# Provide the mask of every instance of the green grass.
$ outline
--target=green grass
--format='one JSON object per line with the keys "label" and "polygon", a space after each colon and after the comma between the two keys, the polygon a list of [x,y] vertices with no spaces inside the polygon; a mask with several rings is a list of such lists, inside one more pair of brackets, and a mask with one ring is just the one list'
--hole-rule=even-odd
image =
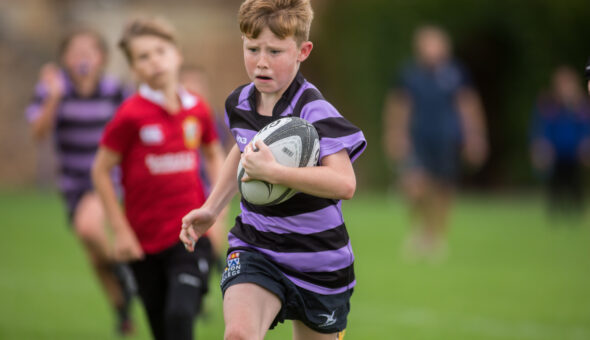
{"label": "green grass", "polygon": [[[518,198],[487,198],[466,196],[459,199],[452,217],[452,228],[449,236],[451,256],[445,263],[405,262],[400,255],[400,248],[407,231],[408,221],[405,206],[399,199],[365,195],[343,205],[356,256],[357,287],[353,296],[347,339],[515,339],[590,339],[590,231],[587,224],[576,226],[564,224],[553,226],[546,221],[541,200],[531,195]],[[90,270],[81,247],[66,226],[58,195],[25,191],[0,193],[1,236],[0,241],[0,339],[113,339],[112,316],[101,291]],[[223,332],[221,301],[218,285],[218,275],[213,275],[211,293],[206,300],[206,317],[197,322],[197,339],[221,339]],[[141,304],[135,303],[134,310],[138,325],[137,339],[150,339]],[[268,333],[267,339],[290,338],[291,326],[287,323]]]}

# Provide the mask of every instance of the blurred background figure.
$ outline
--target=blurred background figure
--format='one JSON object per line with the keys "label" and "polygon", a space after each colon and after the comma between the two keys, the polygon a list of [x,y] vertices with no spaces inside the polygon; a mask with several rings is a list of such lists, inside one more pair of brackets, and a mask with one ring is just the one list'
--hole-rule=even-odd
{"label": "blurred background figure", "polygon": [[461,169],[460,160],[462,155],[471,165],[480,166],[487,157],[486,131],[483,110],[478,95],[472,87],[464,70],[452,57],[449,37],[441,28],[434,26],[424,26],[417,29],[414,34],[415,59],[404,66],[399,76],[390,89],[385,103],[385,149],[388,157],[395,162],[401,171],[401,187],[408,199],[412,216],[412,230],[404,245],[405,254],[413,258],[424,257],[434,260],[443,260],[447,252],[446,236],[448,216],[453,199],[453,193]]}
{"label": "blurred background figure", "polygon": [[545,183],[548,199],[548,207],[552,216],[574,216],[581,217],[584,210],[584,202],[583,165],[590,163],[590,106],[582,84],[582,80],[575,70],[569,66],[560,66],[553,72],[550,90],[539,95],[534,110],[531,131],[531,158],[533,167],[542,174]]}
{"label": "blurred background figure", "polygon": [[[205,68],[201,66],[193,64],[187,64],[181,66],[179,78],[181,85],[189,91],[197,94],[206,100],[208,104],[212,102],[211,88],[208,74]],[[223,270],[224,262],[224,252],[226,248],[227,216],[227,209],[224,209],[217,222],[218,230],[224,231],[220,233],[212,233],[209,235],[214,247],[215,256],[214,260],[215,266],[219,271]],[[212,106],[209,110],[213,113],[214,123],[218,138],[224,150],[224,156],[229,151],[235,142],[224,120],[224,108],[220,109]],[[206,170],[206,164],[202,164],[199,168],[199,174],[203,181],[205,186],[206,193],[207,197],[211,191],[212,184]],[[199,152],[199,159],[202,163],[205,160],[200,149]]]}
{"label": "blurred background figure", "polygon": [[115,263],[112,257],[110,244],[105,228],[105,215],[98,197],[94,191],[90,176],[91,167],[104,126],[111,118],[124,97],[123,88],[118,80],[105,75],[103,71],[107,61],[107,46],[100,34],[87,28],[72,30],[59,44],[59,63],[48,63],[41,67],[33,101],[26,110],[26,116],[29,122],[33,138],[38,142],[53,135],[59,170],[58,185],[66,206],[69,220],[76,235],[83,245],[89,260],[116,314],[117,320],[117,332],[123,336],[133,332],[128,308],[132,292],[132,283],[127,270],[123,265]]}
{"label": "blurred background figure", "polygon": [[[213,103],[212,98],[209,76],[205,68],[201,66],[192,64],[187,64],[182,66],[180,73],[180,82],[186,89],[199,95],[207,100],[208,103]],[[224,108],[212,107],[211,109],[214,114],[215,122],[218,135],[226,153],[230,150],[233,145],[233,139],[224,121]]]}

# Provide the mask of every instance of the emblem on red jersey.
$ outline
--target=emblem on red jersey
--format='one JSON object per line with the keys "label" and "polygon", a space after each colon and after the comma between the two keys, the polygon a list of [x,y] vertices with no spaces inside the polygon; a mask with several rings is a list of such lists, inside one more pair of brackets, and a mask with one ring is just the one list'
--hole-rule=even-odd
{"label": "emblem on red jersey", "polygon": [[185,146],[190,149],[194,149],[198,148],[201,135],[200,127],[196,118],[194,117],[188,117],[183,121],[182,125],[183,129]]}
{"label": "emblem on red jersey", "polygon": [[158,145],[163,143],[164,139],[164,134],[160,126],[161,125],[154,124],[150,125],[146,125],[141,127],[139,132],[141,141],[147,145]]}

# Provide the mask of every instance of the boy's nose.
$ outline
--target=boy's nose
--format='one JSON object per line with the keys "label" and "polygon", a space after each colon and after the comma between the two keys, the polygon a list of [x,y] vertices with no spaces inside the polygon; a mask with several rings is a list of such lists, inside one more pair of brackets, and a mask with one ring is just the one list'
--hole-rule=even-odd
{"label": "boy's nose", "polygon": [[262,53],[258,59],[257,63],[257,67],[259,68],[264,68],[268,67],[267,57],[263,54]]}

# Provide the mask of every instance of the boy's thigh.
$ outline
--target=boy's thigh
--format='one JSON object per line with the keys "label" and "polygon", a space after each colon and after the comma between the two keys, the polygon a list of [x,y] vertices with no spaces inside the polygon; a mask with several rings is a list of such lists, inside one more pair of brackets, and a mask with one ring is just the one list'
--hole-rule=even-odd
{"label": "boy's thigh", "polygon": [[281,309],[282,303],[280,299],[275,294],[255,283],[238,283],[230,286],[225,292],[223,302],[224,321],[226,325],[226,329],[231,331],[236,329],[245,331],[249,334],[255,334],[262,338],[270,327]]}
{"label": "boy's thigh", "polygon": [[96,193],[90,191],[86,191],[80,195],[75,205],[72,214],[72,221],[77,235],[86,240],[102,241],[106,241],[105,224],[105,213],[100,199]]}
{"label": "boy's thigh", "polygon": [[294,319],[293,324],[293,340],[334,340],[338,339],[339,333],[329,333],[329,334],[317,332],[306,326],[303,322]]}

